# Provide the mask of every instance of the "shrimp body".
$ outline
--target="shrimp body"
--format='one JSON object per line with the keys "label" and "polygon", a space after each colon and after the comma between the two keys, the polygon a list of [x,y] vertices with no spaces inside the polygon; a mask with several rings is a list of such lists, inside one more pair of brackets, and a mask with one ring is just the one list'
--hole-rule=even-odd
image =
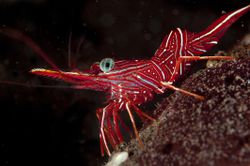
{"label": "shrimp body", "polygon": [[154,119],[140,110],[138,106],[153,99],[155,94],[161,94],[168,90],[175,90],[187,95],[189,95],[201,100],[205,98],[199,95],[179,88],[174,86],[174,82],[184,75],[191,66],[193,61],[199,60],[218,59],[230,60],[234,58],[227,56],[201,56],[220,41],[219,40],[230,26],[233,23],[250,10],[250,5],[223,15],[209,26],[203,31],[199,33],[194,33],[177,28],[169,33],[164,39],[152,58],[141,60],[125,60],[115,61],[110,58],[105,58],[99,63],[95,63],[86,71],[61,71],[32,40],[27,37],[11,29],[5,30],[1,29],[0,32],[12,37],[23,41],[28,45],[54,68],[52,69],[35,68],[30,71],[33,74],[59,79],[71,83],[78,89],[90,89],[98,91],[105,91],[107,94],[107,106],[103,108],[99,108],[96,113],[100,123],[100,129],[99,133],[102,156],[105,152],[111,156],[110,145],[114,147],[124,141],[120,129],[120,125],[129,130],[123,122],[119,115],[119,111],[126,110],[132,123],[135,135],[141,145],[142,145],[132,113],[132,111],[138,114],[141,118],[145,118],[154,121]]}

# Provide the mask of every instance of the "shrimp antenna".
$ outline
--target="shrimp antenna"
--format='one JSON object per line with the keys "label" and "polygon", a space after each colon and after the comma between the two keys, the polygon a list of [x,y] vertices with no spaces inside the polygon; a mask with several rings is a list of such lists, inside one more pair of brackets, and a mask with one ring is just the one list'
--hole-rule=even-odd
{"label": "shrimp antenna", "polygon": [[25,35],[19,31],[16,30],[8,27],[9,28],[0,28],[0,33],[1,33],[10,37],[14,39],[16,39],[20,41],[25,43],[28,46],[36,53],[46,61],[49,65],[55,69],[55,70],[60,71],[59,67],[52,62],[52,61],[44,51],[29,37]]}

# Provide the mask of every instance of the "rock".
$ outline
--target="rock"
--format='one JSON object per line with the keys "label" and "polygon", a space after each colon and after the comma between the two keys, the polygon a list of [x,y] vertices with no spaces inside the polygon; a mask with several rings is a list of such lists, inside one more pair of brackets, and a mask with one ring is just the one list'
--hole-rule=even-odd
{"label": "rock", "polygon": [[157,165],[225,165],[250,165],[250,65],[249,46],[240,46],[229,52],[241,58],[234,61],[229,61],[213,68],[208,68],[201,70],[187,78],[183,83],[181,88],[194,92],[201,95],[205,96],[205,100],[200,101],[188,96],[175,92],[170,96],[162,100],[155,112],[162,112],[158,119],[157,123],[153,124],[141,131],[140,135],[145,147],[141,148],[135,138],[123,149],[129,153],[129,158],[123,165],[125,166],[148,165],[152,166]]}

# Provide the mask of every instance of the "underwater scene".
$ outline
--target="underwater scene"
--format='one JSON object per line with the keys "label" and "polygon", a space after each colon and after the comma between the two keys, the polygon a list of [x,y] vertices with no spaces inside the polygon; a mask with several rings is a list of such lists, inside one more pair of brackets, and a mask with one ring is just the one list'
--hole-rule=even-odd
{"label": "underwater scene", "polygon": [[0,0],[0,124],[1,128],[0,145],[0,165],[31,165],[94,166],[117,166],[190,165],[219,166],[224,165],[237,166],[250,165],[250,0],[212,0],[208,1],[190,0],[140,0],[136,1],[114,0],[77,0],[73,1],[47,0]]}

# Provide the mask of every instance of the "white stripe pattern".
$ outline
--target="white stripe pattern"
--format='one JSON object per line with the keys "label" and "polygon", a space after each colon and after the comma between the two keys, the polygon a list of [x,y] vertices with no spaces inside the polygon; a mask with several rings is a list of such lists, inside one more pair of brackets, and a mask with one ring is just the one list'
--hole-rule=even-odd
{"label": "white stripe pattern", "polygon": [[153,86],[155,88],[163,93],[165,92],[158,87],[158,86],[151,82],[143,78],[139,75],[136,75],[137,78],[146,83],[149,85]]}
{"label": "white stripe pattern", "polygon": [[169,40],[172,35],[173,31],[171,31],[168,36],[165,46],[165,48],[167,48],[169,44]]}
{"label": "white stripe pattern", "polygon": [[219,24],[210,31],[203,35],[193,40],[192,42],[194,42],[203,38],[211,34],[215,31],[222,26],[223,26],[223,24],[227,22],[229,20],[234,16],[236,15],[247,8],[249,8],[249,5],[245,7],[236,11],[229,15]]}
{"label": "white stripe pattern", "polygon": [[137,69],[145,67],[149,65],[147,62],[146,64],[145,64],[138,66],[134,66],[119,70],[115,70],[110,72],[105,73],[101,73],[98,75],[105,75],[116,74],[124,72],[131,70],[133,70],[133,73],[135,69]]}
{"label": "white stripe pattern", "polygon": [[151,61],[158,69],[161,73],[163,79],[164,81],[166,77],[165,76],[165,75],[160,66],[158,66],[152,59]]}
{"label": "white stripe pattern", "polygon": [[[183,34],[181,30],[179,29],[181,28],[177,28],[178,31],[180,35],[180,42],[181,40],[179,52],[180,57],[182,57],[182,53],[183,49],[182,51],[183,47]],[[182,64],[180,61],[180,75],[182,75]]]}

